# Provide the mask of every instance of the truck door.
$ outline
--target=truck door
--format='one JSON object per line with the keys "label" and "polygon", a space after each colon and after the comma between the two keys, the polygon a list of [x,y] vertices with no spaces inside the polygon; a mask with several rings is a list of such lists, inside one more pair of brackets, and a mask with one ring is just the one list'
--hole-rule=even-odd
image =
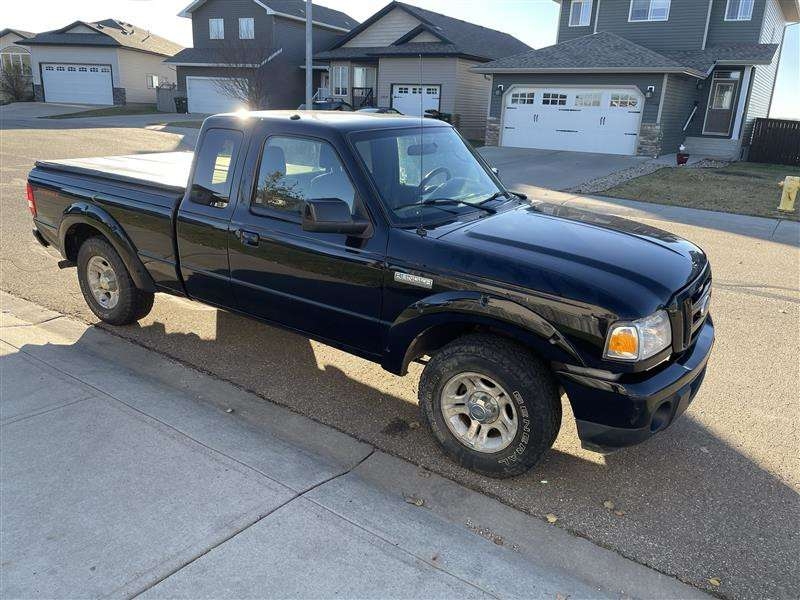
{"label": "truck door", "polygon": [[231,197],[231,191],[237,189],[239,168],[237,164],[243,154],[243,131],[221,128],[207,129],[199,141],[195,166],[190,183],[177,215],[176,237],[182,275],[189,296],[218,306],[231,307],[234,303],[230,282],[230,272],[228,260],[228,246],[229,226],[234,207]]}
{"label": "truck door", "polygon": [[337,198],[348,202],[354,215],[370,219],[368,213],[339,154],[328,141],[302,137],[277,135],[267,138],[262,147],[252,143],[245,171],[254,175],[253,180],[244,186],[231,225],[232,236],[230,250],[231,280],[240,308],[249,313],[329,341],[361,354],[377,354],[382,346],[384,330],[381,324],[382,276],[386,240],[384,231],[373,232],[369,237],[354,237],[341,234],[305,232],[301,224],[301,209],[306,199]]}

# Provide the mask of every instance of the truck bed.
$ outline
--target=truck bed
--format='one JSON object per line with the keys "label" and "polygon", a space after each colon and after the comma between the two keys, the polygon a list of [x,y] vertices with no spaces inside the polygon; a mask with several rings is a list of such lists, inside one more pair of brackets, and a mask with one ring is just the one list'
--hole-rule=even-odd
{"label": "truck bed", "polygon": [[188,181],[194,152],[166,152],[131,155],[42,161],[37,161],[36,166],[41,168],[144,185],[160,187],[172,192],[184,192]]}

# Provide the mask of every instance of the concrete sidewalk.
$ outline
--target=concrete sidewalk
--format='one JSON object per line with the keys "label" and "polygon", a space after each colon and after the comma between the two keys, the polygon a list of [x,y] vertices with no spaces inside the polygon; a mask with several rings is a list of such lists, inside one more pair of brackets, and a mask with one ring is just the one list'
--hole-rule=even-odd
{"label": "concrete sidewalk", "polygon": [[388,597],[687,598],[703,596],[699,591],[497,502],[219,380],[116,337],[3,293],[0,333],[1,532],[2,598],[132,596],[204,598],[289,597]]}

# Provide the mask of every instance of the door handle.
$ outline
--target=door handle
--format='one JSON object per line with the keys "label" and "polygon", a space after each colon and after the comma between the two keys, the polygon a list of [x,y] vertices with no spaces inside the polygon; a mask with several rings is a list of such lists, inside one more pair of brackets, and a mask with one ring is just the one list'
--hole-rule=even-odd
{"label": "door handle", "polygon": [[237,236],[242,244],[250,246],[259,247],[260,238],[257,233],[242,230],[237,231]]}

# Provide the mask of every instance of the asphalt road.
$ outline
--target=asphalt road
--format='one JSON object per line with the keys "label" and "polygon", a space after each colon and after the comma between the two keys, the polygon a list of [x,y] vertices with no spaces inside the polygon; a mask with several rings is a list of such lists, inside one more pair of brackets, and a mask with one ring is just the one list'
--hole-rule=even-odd
{"label": "asphalt road", "polygon": [[[800,385],[800,251],[797,247],[702,227],[652,221],[699,244],[710,254],[715,276],[712,309],[719,337],[703,389],[684,417],[663,434],[641,446],[605,457],[581,450],[567,403],[564,424],[553,450],[530,474],[510,480],[490,480],[460,469],[445,458],[419,423],[416,402],[418,367],[405,379],[388,374],[377,366],[302,337],[187,301],[159,295],[152,313],[137,326],[112,329],[115,333],[249,389],[262,397],[345,431],[390,453],[401,456],[537,516],[557,514],[557,525],[635,560],[697,586],[731,598],[800,598],[800,409],[797,402]],[[58,271],[53,255],[32,241],[24,194],[25,175],[36,159],[175,150],[182,140],[174,134],[136,129],[60,129],[28,129],[23,122],[11,123],[0,135],[1,289],[91,323],[96,320],[83,302],[73,270]],[[620,516],[602,506],[612,500]],[[720,587],[710,587],[708,578],[720,579]]]}

